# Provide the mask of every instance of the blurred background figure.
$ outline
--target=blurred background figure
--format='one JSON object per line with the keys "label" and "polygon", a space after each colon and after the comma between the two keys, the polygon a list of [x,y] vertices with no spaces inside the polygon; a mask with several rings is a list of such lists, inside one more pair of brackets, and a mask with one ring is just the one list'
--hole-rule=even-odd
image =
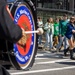
{"label": "blurred background figure", "polygon": [[49,18],[48,20],[47,18],[47,21],[45,25],[44,26],[45,33],[46,41],[44,47],[45,50],[48,46],[49,44],[49,50],[52,50],[53,46],[53,39],[54,29],[53,22],[53,18]]}
{"label": "blurred background figure", "polygon": [[[43,22],[41,17],[39,17],[37,18],[38,28],[42,28],[43,30]],[[38,35],[38,44],[41,45],[42,45],[42,35]]]}
{"label": "blurred background figure", "polygon": [[69,21],[68,22],[68,18],[67,14],[64,14],[62,18],[62,20],[60,20],[59,25],[59,32],[60,36],[59,43],[57,46],[58,51],[60,51],[62,47],[63,44],[64,49],[64,53],[67,48],[68,44],[67,45],[67,40],[65,35],[67,28],[67,24]]}
{"label": "blurred background figure", "polygon": [[59,42],[58,38],[59,40],[59,18],[56,18],[54,24],[54,40],[53,47],[54,45],[55,49],[58,44]]}
{"label": "blurred background figure", "polygon": [[69,48],[70,49],[66,50],[65,55],[67,54],[67,51],[70,51],[70,59],[75,60],[75,58],[73,52],[75,49],[75,17],[73,15],[70,19],[70,21],[67,26],[67,29],[66,34],[65,34],[68,39],[69,47]]}

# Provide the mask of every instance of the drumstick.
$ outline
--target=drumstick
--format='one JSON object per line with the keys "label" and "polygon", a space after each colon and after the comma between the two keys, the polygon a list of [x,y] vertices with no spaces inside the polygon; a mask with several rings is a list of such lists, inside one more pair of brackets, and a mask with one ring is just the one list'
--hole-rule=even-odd
{"label": "drumstick", "polygon": [[37,30],[35,31],[26,31],[23,33],[28,34],[35,33],[39,33],[39,31]]}
{"label": "drumstick", "polygon": [[38,35],[42,35],[43,33],[43,29],[41,28],[36,29],[38,30],[32,31],[24,31],[25,34],[37,33]]}

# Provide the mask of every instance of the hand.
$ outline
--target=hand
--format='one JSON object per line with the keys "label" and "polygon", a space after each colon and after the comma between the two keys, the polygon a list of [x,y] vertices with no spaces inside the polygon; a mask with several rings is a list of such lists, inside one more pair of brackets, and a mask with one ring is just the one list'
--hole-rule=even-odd
{"label": "hand", "polygon": [[50,29],[50,26],[48,26],[48,29]]}
{"label": "hand", "polygon": [[75,30],[72,30],[73,33],[75,33]]}
{"label": "hand", "polygon": [[24,34],[25,30],[23,28],[22,31],[22,36],[20,40],[18,42],[19,45],[24,46],[25,46],[27,39],[27,37],[25,33]]}

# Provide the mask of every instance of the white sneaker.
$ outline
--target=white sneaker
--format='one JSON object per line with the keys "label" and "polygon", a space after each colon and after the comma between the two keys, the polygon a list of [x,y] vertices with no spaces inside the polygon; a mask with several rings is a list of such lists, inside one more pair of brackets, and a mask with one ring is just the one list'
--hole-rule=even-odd
{"label": "white sneaker", "polygon": [[54,50],[57,50],[55,49],[57,48],[53,47]]}

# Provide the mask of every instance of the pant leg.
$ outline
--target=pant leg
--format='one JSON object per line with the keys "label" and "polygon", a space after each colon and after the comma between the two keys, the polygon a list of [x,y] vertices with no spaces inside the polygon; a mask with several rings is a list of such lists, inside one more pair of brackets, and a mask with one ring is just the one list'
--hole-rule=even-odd
{"label": "pant leg", "polygon": [[69,47],[68,39],[67,39],[65,35],[64,40],[64,52],[66,49],[66,52]]}
{"label": "pant leg", "polygon": [[58,50],[60,48],[63,42],[64,37],[61,36],[60,39],[59,43],[56,47]]}
{"label": "pant leg", "polygon": [[53,46],[53,34],[50,34],[50,50]]}
{"label": "pant leg", "polygon": [[56,46],[56,36],[54,36],[54,41],[53,46]]}
{"label": "pant leg", "polygon": [[42,42],[42,35],[39,35],[38,41],[40,45]]}
{"label": "pant leg", "polygon": [[58,36],[56,36],[55,35],[54,40],[53,46],[56,46],[58,43]]}
{"label": "pant leg", "polygon": [[47,47],[49,43],[49,33],[44,34],[46,35],[46,41],[44,47]]}

